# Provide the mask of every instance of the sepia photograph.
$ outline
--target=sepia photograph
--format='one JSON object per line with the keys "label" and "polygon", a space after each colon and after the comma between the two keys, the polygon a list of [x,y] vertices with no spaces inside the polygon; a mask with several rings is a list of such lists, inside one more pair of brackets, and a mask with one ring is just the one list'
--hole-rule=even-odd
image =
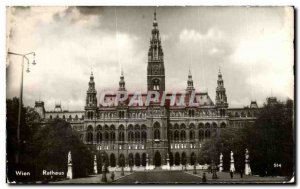
{"label": "sepia photograph", "polygon": [[6,183],[10,185],[39,184],[56,185],[97,184],[101,185],[150,184],[190,184],[194,185],[247,184],[296,184],[295,74],[294,29],[295,8],[291,6],[6,6],[6,52]]}

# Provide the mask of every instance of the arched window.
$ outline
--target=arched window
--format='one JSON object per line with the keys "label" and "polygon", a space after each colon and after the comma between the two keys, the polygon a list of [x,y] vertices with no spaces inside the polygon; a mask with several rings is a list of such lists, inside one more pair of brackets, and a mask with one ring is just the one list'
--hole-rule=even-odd
{"label": "arched window", "polygon": [[118,139],[119,141],[123,141],[124,143],[125,139],[124,136],[124,132],[122,131],[120,131],[119,134]]}
{"label": "arched window", "polygon": [[204,128],[204,124],[202,123],[201,122],[198,126],[199,129],[203,129]]}
{"label": "arched window", "polygon": [[128,134],[128,141],[133,142],[134,140],[134,133],[131,131],[129,131]]}
{"label": "arched window", "polygon": [[195,138],[195,131],[194,130],[190,130],[189,136],[190,140],[194,140]]}
{"label": "arched window", "polygon": [[205,138],[210,138],[211,134],[210,130],[207,129],[205,132]]}
{"label": "arched window", "polygon": [[93,133],[89,132],[87,134],[87,141],[88,143],[92,143],[93,141]]}
{"label": "arched window", "polygon": [[105,130],[104,137],[104,141],[107,142],[109,141],[109,133],[106,131]]}
{"label": "arched window", "polygon": [[99,130],[97,133],[97,137],[96,135],[97,139],[97,143],[101,143],[102,141],[102,134]]}
{"label": "arched window", "polygon": [[201,142],[204,138],[204,132],[201,128],[199,131],[199,139]]}
{"label": "arched window", "polygon": [[87,138],[86,139],[88,143],[92,143],[93,141],[93,128],[90,124],[87,129]]}
{"label": "arched window", "polygon": [[171,129],[169,132],[169,140],[172,141],[173,141],[173,131]]}
{"label": "arched window", "polygon": [[246,116],[244,111],[243,113],[242,111],[241,116],[241,117],[245,117]]}
{"label": "arched window", "polygon": [[223,128],[227,127],[225,126],[227,125],[223,122],[222,122],[220,127]]}
{"label": "arched window", "polygon": [[180,133],[180,138],[182,141],[186,139],[186,134],[185,130],[182,130]]}
{"label": "arched window", "polygon": [[62,118],[65,119],[65,115],[63,115]]}
{"label": "arched window", "polygon": [[159,129],[155,129],[154,132],[154,139],[160,139],[160,130]]}
{"label": "arched window", "polygon": [[139,131],[135,131],[135,141],[140,141],[140,132]]}
{"label": "arched window", "polygon": [[115,142],[115,133],[116,132],[112,131],[110,133],[110,140],[111,142]]}
{"label": "arched window", "polygon": [[154,79],[156,80],[153,80],[153,89],[156,90],[161,90],[159,89],[160,83],[161,82],[157,79]]}
{"label": "arched window", "polygon": [[179,141],[179,132],[180,131],[176,130],[174,132],[174,139],[175,141]]}
{"label": "arched window", "polygon": [[142,131],[142,136],[141,137],[142,141],[147,141],[147,135],[146,131]]}
{"label": "arched window", "polygon": [[160,139],[160,125],[157,121],[154,125],[154,139]]}
{"label": "arched window", "polygon": [[252,117],[252,116],[250,112],[248,112],[247,117]]}
{"label": "arched window", "polygon": [[50,119],[52,119],[52,115],[50,115]]}

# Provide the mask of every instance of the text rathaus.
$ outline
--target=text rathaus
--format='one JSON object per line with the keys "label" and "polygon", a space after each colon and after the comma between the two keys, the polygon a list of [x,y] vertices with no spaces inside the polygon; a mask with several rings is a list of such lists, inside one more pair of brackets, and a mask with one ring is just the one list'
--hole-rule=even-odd
{"label": "text rathaus", "polygon": [[[86,104],[83,111],[62,111],[60,104],[56,104],[54,111],[45,111],[44,102],[40,101],[35,102],[35,108],[45,122],[50,119],[59,118],[67,120],[86,145],[94,145],[101,153],[105,151],[110,167],[133,165],[135,169],[152,169],[155,167],[163,167],[168,166],[175,169],[181,165],[186,163],[189,165],[199,164],[197,160],[201,155],[200,151],[202,143],[208,138],[217,137],[222,130],[231,127],[242,127],[243,125],[253,123],[259,110],[256,102],[252,101],[249,106],[241,108],[228,108],[226,92],[221,72],[219,71],[217,78],[217,82],[215,102],[212,101],[207,92],[195,92],[191,71],[188,75],[187,86],[185,93],[185,97],[184,101],[189,101],[192,93],[194,94],[194,100],[198,105],[193,107],[188,104],[179,106],[171,106],[167,103],[161,105],[160,98],[158,102],[152,102],[148,105],[145,105],[147,94],[141,94],[143,104],[135,105],[137,104],[130,105],[129,101],[135,95],[128,93],[128,101],[120,102],[116,105],[106,106],[97,103],[97,92],[95,88],[94,76],[91,74],[86,95]],[[147,78],[147,92],[155,91],[160,94],[165,93],[165,76],[164,57],[158,25],[156,18],[155,12],[148,55]],[[119,90],[114,94],[109,94],[105,95],[104,99],[109,100],[114,100],[119,92],[126,93],[125,82],[123,73],[121,73],[119,84]],[[177,100],[181,97],[175,94],[175,99]],[[172,94],[166,93],[169,98]]]}

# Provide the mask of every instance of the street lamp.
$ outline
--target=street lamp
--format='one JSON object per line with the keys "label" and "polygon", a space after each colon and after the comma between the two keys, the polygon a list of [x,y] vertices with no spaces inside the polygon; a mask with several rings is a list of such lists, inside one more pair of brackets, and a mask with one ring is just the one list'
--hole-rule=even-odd
{"label": "street lamp", "polygon": [[[17,56],[21,56],[22,58],[22,68],[21,79],[20,90],[19,105],[18,116],[17,133],[17,143],[19,148],[20,144],[20,133],[21,115],[22,98],[23,96],[23,80],[24,62],[24,58],[27,62],[27,68],[26,72],[28,73],[30,72],[29,68],[30,62],[28,57],[29,55],[33,55],[33,60],[32,65],[36,65],[35,56],[35,52],[31,52],[26,54],[22,54],[8,51],[8,54]],[[19,149],[18,149],[16,155],[16,163],[19,163]]]}

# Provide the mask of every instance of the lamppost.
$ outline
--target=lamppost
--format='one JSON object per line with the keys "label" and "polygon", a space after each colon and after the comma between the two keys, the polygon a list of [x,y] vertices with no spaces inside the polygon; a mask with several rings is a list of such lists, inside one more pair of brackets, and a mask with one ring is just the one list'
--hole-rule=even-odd
{"label": "lamppost", "polygon": [[[23,80],[24,62],[24,58],[27,62],[27,68],[26,72],[28,73],[30,72],[29,67],[29,60],[28,56],[31,55],[33,55],[33,60],[32,65],[36,65],[35,56],[35,52],[31,52],[26,54],[22,54],[8,51],[8,54],[17,56],[21,56],[22,58],[22,62],[21,79],[20,90],[19,105],[18,116],[17,133],[17,142],[18,148],[21,146],[20,145],[20,134],[21,116],[22,99],[23,95]],[[17,150],[16,157],[16,162],[18,165],[19,161],[19,149]]]}

